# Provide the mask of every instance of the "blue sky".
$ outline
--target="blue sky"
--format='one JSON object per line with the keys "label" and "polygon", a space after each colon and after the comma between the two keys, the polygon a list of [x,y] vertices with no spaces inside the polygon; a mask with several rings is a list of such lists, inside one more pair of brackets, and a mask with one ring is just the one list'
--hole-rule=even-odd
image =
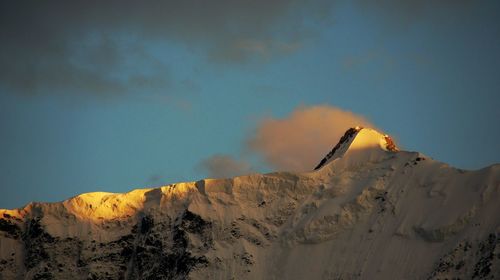
{"label": "blue sky", "polygon": [[[404,149],[419,151],[436,159],[464,169],[478,169],[500,161],[499,133],[500,107],[500,4],[496,1],[383,1],[376,5],[366,1],[275,1],[254,1],[252,5],[217,0],[205,6],[193,0],[184,5],[169,1],[157,7],[147,0],[139,7],[129,1],[101,5],[97,2],[75,7],[56,1],[27,6],[5,1],[0,4],[0,49],[0,137],[0,208],[19,207],[31,201],[59,201],[83,192],[97,191],[124,192],[132,189],[217,176],[210,167],[214,154],[228,159],[217,168],[226,168],[224,175],[241,172],[264,172],[285,168],[265,161],[266,151],[251,149],[248,144],[265,119],[287,119],[295,111],[320,105],[355,114],[393,136]],[[339,124],[332,121],[332,128],[338,129]]]}

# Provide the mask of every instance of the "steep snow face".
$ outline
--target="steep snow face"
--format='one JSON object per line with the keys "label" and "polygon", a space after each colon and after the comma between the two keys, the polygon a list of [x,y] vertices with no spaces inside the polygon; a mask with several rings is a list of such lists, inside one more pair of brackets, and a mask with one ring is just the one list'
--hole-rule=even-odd
{"label": "steep snow face", "polygon": [[317,170],[332,161],[345,156],[347,157],[356,158],[357,161],[365,161],[372,160],[376,157],[383,157],[384,155],[383,151],[390,152],[396,152],[398,150],[393,141],[388,135],[384,135],[375,130],[366,128],[357,127],[348,129],[346,132],[341,138],[338,143],[321,161],[314,169]]}
{"label": "steep snow face", "polygon": [[133,191],[125,194],[97,193],[82,194],[59,203],[32,203],[21,209],[0,210],[0,279],[324,279],[500,279],[500,164],[476,171],[459,170],[415,152],[397,151],[382,134],[366,129],[357,129],[348,134],[337,149],[318,170],[306,173],[287,173],[255,174],[227,179],[209,179]]}

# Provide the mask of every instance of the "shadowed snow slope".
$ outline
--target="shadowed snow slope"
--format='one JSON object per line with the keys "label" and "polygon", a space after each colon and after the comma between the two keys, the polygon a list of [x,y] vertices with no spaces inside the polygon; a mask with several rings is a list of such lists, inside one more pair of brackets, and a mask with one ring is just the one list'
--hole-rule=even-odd
{"label": "shadowed snow slope", "polygon": [[256,174],[226,179],[209,179],[117,194],[103,192],[83,194],[59,203],[31,203],[20,209],[0,211],[0,279],[291,279],[436,279],[453,278],[500,279],[500,165],[495,165],[476,171],[459,170],[415,152],[398,151],[388,136],[369,129],[354,128],[349,130],[340,142],[313,172]]}

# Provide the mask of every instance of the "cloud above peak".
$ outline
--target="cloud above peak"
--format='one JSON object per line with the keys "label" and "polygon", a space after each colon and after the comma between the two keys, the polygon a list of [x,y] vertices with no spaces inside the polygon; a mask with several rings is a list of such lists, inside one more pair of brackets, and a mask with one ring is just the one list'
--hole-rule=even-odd
{"label": "cloud above peak", "polygon": [[284,118],[265,118],[258,125],[255,133],[248,141],[247,145],[250,150],[262,156],[263,160],[272,167],[279,170],[294,171],[311,171],[321,158],[332,149],[348,128],[358,126],[370,127],[375,128],[373,124],[363,116],[331,106],[325,105],[320,106],[299,107],[288,116]]}

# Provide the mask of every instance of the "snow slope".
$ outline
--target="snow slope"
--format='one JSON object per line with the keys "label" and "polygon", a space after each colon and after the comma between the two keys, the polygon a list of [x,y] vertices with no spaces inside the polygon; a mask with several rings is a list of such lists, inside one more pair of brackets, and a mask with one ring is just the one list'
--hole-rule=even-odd
{"label": "snow slope", "polygon": [[117,194],[100,192],[83,194],[59,203],[31,203],[22,209],[0,210],[0,279],[292,279],[490,279],[500,279],[500,164],[475,171],[464,171],[433,160],[417,152],[398,151],[389,137],[370,129],[353,128],[311,173],[278,172],[267,174],[254,174],[226,179],[209,179]]}

